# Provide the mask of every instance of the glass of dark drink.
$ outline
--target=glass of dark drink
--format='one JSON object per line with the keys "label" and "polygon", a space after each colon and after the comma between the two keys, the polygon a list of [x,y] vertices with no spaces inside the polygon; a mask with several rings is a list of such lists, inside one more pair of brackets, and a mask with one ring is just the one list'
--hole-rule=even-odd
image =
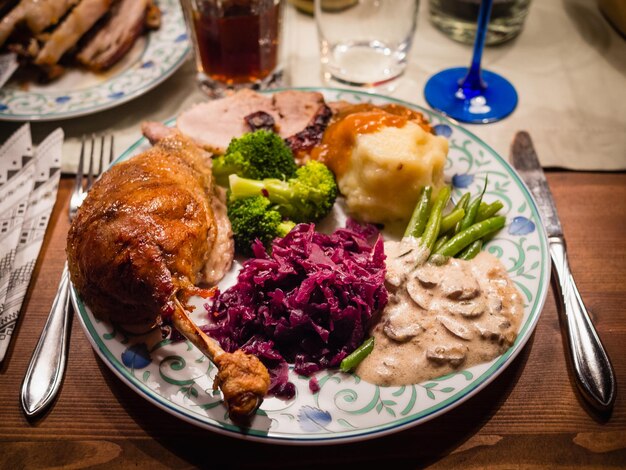
{"label": "glass of dark drink", "polygon": [[244,88],[263,89],[280,83],[282,74],[280,66],[279,54],[283,4],[283,0],[181,0],[188,26],[192,36],[199,82],[204,90],[211,96],[221,96],[226,90]]}

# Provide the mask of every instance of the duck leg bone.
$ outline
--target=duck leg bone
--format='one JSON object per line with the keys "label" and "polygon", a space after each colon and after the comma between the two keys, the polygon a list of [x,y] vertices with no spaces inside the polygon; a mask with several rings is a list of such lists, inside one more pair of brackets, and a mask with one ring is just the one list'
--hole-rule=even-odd
{"label": "duck leg bone", "polygon": [[217,366],[218,372],[214,382],[214,389],[220,388],[222,392],[230,417],[234,419],[249,417],[257,410],[268,390],[270,382],[269,372],[257,357],[238,350],[233,353],[228,353],[221,348],[218,342],[205,334],[189,317],[180,301],[176,298],[174,312],[172,316],[172,324],[181,334],[193,344]]}

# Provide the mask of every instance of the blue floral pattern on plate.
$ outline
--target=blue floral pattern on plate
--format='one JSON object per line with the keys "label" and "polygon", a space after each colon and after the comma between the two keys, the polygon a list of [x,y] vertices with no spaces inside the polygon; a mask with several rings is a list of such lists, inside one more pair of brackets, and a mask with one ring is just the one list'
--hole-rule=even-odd
{"label": "blue floral pattern on plate", "polygon": [[455,174],[452,179],[452,185],[457,188],[460,188],[464,189],[469,187],[473,183],[474,179],[474,175],[470,174]]}
{"label": "blue floral pattern on plate", "polygon": [[142,369],[148,366],[152,361],[147,347],[145,343],[138,343],[128,348],[123,352],[121,356],[122,362],[125,366],[131,369]]}
{"label": "blue floral pattern on plate", "polygon": [[[229,420],[219,392],[212,390],[216,369],[203,355],[188,343],[163,340],[158,330],[132,339],[136,344],[143,343],[153,360],[137,372],[143,356],[129,353],[128,338],[105,322],[97,322],[74,291],[76,311],[90,341],[105,363],[127,384],[148,400],[179,418],[204,428],[227,435],[262,442],[312,444],[363,440],[414,426],[452,409],[482,389],[506,368],[520,351],[532,333],[541,312],[548,288],[550,264],[545,233],[541,226],[535,203],[516,173],[500,156],[466,130],[432,111],[394,99],[371,94],[329,89],[308,89],[322,92],[328,101],[345,99],[351,102],[400,103],[422,111],[435,126],[441,124],[451,128],[449,156],[445,171],[447,175],[457,175],[453,194],[457,197],[468,190],[474,195],[480,194],[487,181],[484,199],[487,203],[499,198],[504,204],[501,213],[507,217],[507,229],[500,232],[483,248],[499,258],[524,297],[525,309],[520,332],[514,346],[495,360],[420,384],[384,387],[367,383],[355,375],[332,370],[322,371],[315,375],[320,389],[314,394],[309,389],[309,378],[300,376],[290,370],[290,379],[296,386],[296,397],[288,402],[270,396],[265,400],[247,429],[243,429]],[[118,161],[124,160],[148,147],[147,141],[143,138],[126,151]],[[195,313],[197,322],[207,321],[200,314],[203,301],[199,299]],[[132,369],[124,365],[131,360],[136,366]],[[165,124],[174,125],[173,119]]]}
{"label": "blue floral pattern on plate", "polygon": [[534,222],[523,216],[516,216],[512,221],[509,226],[508,231],[510,234],[519,236],[523,235],[527,235],[535,231],[535,226]]}

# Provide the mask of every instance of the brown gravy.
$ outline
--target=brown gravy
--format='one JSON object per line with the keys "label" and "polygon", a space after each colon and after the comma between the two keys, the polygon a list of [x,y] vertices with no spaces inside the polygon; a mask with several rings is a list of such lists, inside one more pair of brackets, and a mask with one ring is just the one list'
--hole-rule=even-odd
{"label": "brown gravy", "polygon": [[426,262],[429,253],[419,248],[415,240],[406,239],[401,242],[389,241],[384,244],[387,257],[386,285],[390,293],[390,299],[378,322],[370,331],[375,340],[374,350],[356,369],[357,375],[366,381],[380,385],[399,385],[420,383],[470,366],[488,361],[504,353],[515,342],[523,314],[523,300],[498,259],[484,251],[471,261],[452,259],[440,267]]}
{"label": "brown gravy", "polygon": [[372,133],[384,127],[404,127],[409,120],[414,121],[428,132],[433,132],[422,114],[418,112],[397,104],[390,104],[382,106],[378,106],[367,103],[362,104],[345,106],[338,110],[323,135],[322,142],[311,151],[311,158],[323,162],[339,177],[343,175],[347,168],[358,135]]}

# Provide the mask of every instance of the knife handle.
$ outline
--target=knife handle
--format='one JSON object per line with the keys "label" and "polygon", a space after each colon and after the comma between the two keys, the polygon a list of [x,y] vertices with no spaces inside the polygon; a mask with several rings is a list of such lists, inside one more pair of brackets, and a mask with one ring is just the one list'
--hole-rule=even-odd
{"label": "knife handle", "polygon": [[46,408],[54,399],[60,387],[64,373],[67,353],[69,320],[70,279],[67,262],[62,275],[61,281],[47,320],[33,355],[22,384],[21,395],[21,404],[28,417],[35,416]]}
{"label": "knife handle", "polygon": [[578,387],[584,397],[593,407],[602,412],[606,412],[612,408],[616,394],[616,384],[614,372],[611,363],[595,329],[572,276],[570,269],[564,240],[560,237],[549,237],[550,252],[553,262],[552,266],[558,282],[559,291],[558,295],[562,301],[562,311],[565,315],[565,324],[567,332],[570,354]]}

